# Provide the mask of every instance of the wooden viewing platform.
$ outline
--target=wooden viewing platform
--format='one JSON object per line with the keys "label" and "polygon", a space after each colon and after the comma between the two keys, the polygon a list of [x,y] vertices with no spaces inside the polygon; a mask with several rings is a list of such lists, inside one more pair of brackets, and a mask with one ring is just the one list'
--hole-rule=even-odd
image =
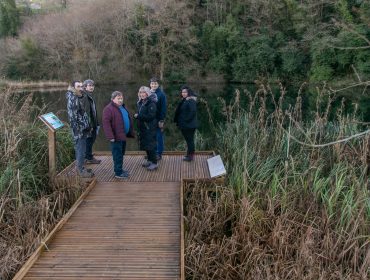
{"label": "wooden viewing platform", "polygon": [[[213,152],[200,152],[196,154],[193,162],[182,162],[182,153],[173,152],[164,154],[157,171],[148,171],[140,165],[144,162],[143,154],[139,152],[130,152],[124,158],[124,168],[130,171],[130,179],[114,179],[112,158],[110,154],[102,154],[95,156],[103,161],[98,165],[90,165],[96,176],[84,193],[76,203],[16,275],[14,279],[184,279],[184,248],[182,214],[182,182],[186,179],[208,179],[210,176],[207,164],[207,159],[213,156]],[[73,163],[57,176],[73,178],[75,169]]]}

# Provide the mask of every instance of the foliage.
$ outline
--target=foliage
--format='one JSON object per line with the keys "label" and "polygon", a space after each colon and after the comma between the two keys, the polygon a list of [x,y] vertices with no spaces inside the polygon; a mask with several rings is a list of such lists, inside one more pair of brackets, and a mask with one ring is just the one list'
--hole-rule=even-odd
{"label": "foliage", "polygon": [[[32,105],[32,94],[22,98],[17,98],[10,88],[0,90],[0,116],[1,120],[0,131],[0,153],[1,157],[0,166],[0,227],[1,231],[0,240],[0,279],[11,279],[25,261],[33,252],[38,245],[40,240],[45,237],[55,224],[71,206],[81,193],[83,189],[77,184],[51,184],[48,177],[48,161],[47,130],[38,120],[30,121],[28,116],[41,114],[43,108],[38,108]],[[65,130],[60,130],[57,135],[58,146],[57,153],[57,166],[59,170],[71,162],[73,157],[73,146],[69,132]]]}
{"label": "foliage", "polygon": [[[185,186],[186,205],[184,209],[185,221],[185,256],[187,278],[194,279],[364,279],[369,278],[370,222],[369,186],[370,150],[369,134],[345,142],[317,148],[314,144],[336,141],[365,130],[356,118],[343,112],[343,108],[333,109],[333,99],[324,99],[319,95],[317,110],[305,121],[302,112],[302,91],[298,94],[296,102],[284,110],[285,91],[283,87],[279,96],[275,96],[267,85],[261,85],[257,92],[250,96],[248,104],[242,106],[239,101],[240,92],[236,92],[235,99],[228,104],[224,102],[224,122],[213,128],[212,139],[208,145],[216,147],[225,164],[227,175],[225,184],[217,183],[212,188],[198,183]],[[273,111],[266,108],[269,103],[273,104]],[[327,120],[330,114],[336,117],[331,121]]]}
{"label": "foliage", "polygon": [[305,79],[313,82],[350,80],[354,78],[354,68],[364,80],[369,78],[369,21],[370,5],[365,1],[355,1],[349,0],[333,1],[325,0],[315,4],[310,1],[283,0],[273,1],[231,0],[203,1],[182,0],[170,1],[128,1],[124,5],[116,0],[107,1],[91,1],[85,5],[71,4],[58,13],[51,13],[37,16],[27,21],[20,34],[19,42],[12,44],[0,44],[1,74],[14,79],[35,79],[40,77],[67,80],[88,76],[98,81],[115,81],[135,79],[155,74],[164,79],[173,81],[196,80],[200,77],[224,75],[225,80],[243,82],[268,79],[298,85]]}
{"label": "foliage", "polygon": [[[31,38],[25,38],[20,40],[20,45],[18,51],[8,58],[8,62],[6,66],[6,73],[9,78],[15,79],[18,77],[23,77],[27,79],[39,80],[43,78],[46,73],[41,72],[43,68],[39,66],[44,64],[44,55],[42,51]],[[35,71],[36,68],[40,71]]]}
{"label": "foliage", "polygon": [[15,0],[1,0],[0,3],[0,38],[2,37],[9,36],[13,36],[17,35],[18,28],[20,24],[19,14],[16,5]]}

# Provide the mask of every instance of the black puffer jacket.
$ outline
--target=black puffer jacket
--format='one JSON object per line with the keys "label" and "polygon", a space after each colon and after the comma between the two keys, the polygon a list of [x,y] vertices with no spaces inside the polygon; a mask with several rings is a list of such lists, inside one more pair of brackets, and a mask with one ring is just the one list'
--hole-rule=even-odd
{"label": "black puffer jacket", "polygon": [[182,100],[177,107],[175,114],[174,121],[180,129],[194,129],[198,127],[197,112],[196,96],[190,96],[186,98],[183,98]]}
{"label": "black puffer jacket", "polygon": [[138,119],[139,132],[140,148],[142,150],[155,150],[157,144],[156,142],[156,138],[157,120],[156,115],[157,111],[156,102],[157,99],[155,94],[151,94],[145,101],[141,100],[137,103],[138,113],[137,119]]}

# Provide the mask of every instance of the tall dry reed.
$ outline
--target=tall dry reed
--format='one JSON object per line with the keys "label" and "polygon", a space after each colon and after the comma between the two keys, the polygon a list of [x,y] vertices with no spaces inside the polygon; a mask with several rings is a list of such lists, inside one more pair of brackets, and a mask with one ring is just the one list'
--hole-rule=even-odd
{"label": "tall dry reed", "polygon": [[297,94],[296,104],[285,104],[285,89],[281,86],[279,95],[275,94],[268,85],[261,85],[253,96],[246,92],[249,101],[243,109],[238,101],[241,93],[237,90],[235,100],[229,104],[224,103],[225,122],[215,129],[212,144],[223,157],[228,173],[226,184],[210,191],[198,186],[190,186],[186,209],[186,261],[187,279],[368,279],[370,275],[370,198],[368,169],[369,145],[369,134],[343,143],[338,143],[321,147],[316,145],[339,140],[369,128],[360,125],[355,115],[346,115],[343,104],[336,111],[332,107],[335,98],[323,89],[318,90],[316,110],[306,117],[302,113],[302,90]]}
{"label": "tall dry reed", "polygon": [[[19,98],[13,92],[11,88],[4,88],[0,93],[0,154],[1,158],[0,165],[0,279],[11,279],[17,271],[55,224],[70,207],[84,188],[78,184],[62,185],[50,184],[48,179],[47,136],[46,128],[38,121],[36,116],[44,110],[32,105],[32,94]],[[72,143],[68,131],[62,130],[57,133],[58,147],[57,151],[58,159],[58,167],[60,168],[72,160]]]}

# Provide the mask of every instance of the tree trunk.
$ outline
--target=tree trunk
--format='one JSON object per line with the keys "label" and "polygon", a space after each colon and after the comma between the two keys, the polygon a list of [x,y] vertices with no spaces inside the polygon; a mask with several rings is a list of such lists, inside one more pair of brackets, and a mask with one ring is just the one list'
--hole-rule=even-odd
{"label": "tree trunk", "polygon": [[165,62],[165,44],[163,40],[162,39],[160,45],[161,51],[160,68],[160,80],[163,81]]}

